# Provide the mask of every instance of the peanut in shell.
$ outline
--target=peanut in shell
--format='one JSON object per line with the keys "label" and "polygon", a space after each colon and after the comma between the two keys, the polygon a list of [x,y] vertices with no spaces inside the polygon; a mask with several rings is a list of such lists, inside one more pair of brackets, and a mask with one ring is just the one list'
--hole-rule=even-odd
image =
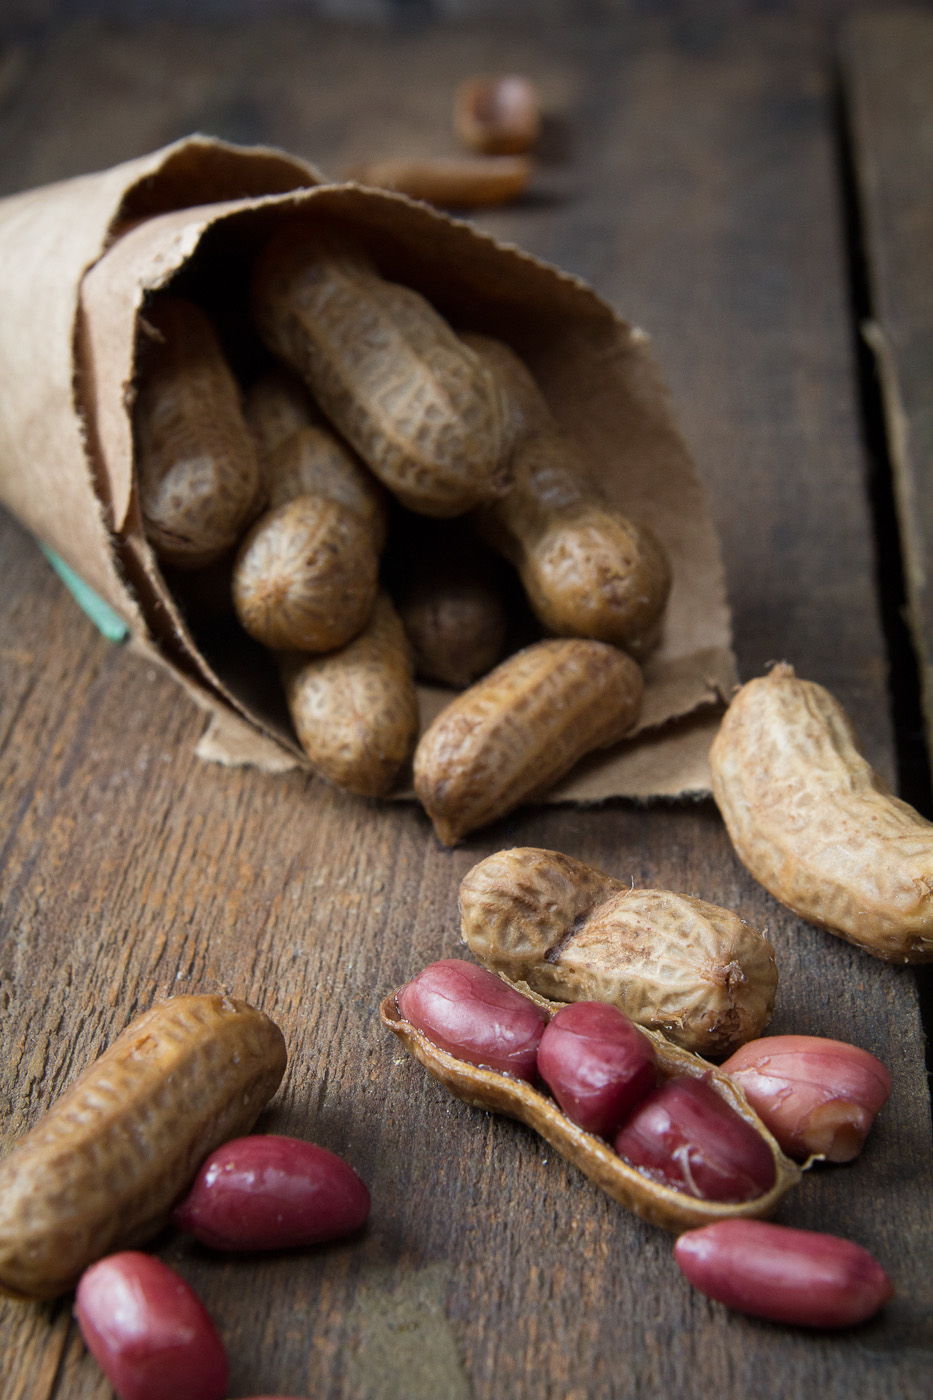
{"label": "peanut in shell", "polygon": [[288,706],[298,739],[315,770],[334,785],[362,796],[382,797],[391,789],[414,747],[418,730],[418,703],[414,683],[411,651],[400,620],[386,594],[379,595],[366,628],[345,647],[318,658],[290,654],[282,657],[282,672]]}
{"label": "peanut in shell", "polygon": [[302,495],[288,501],[261,516],[242,543],[233,567],[232,588],[235,609],[242,626],[253,638],[271,649],[327,652],[344,645],[363,628],[371,612],[378,588],[378,558],[368,526],[355,512],[337,502],[318,495]]}
{"label": "peanut in shell", "polygon": [[107,1254],[140,1245],[159,1231],[205,1157],[219,1144],[249,1131],[283,1076],[287,1055],[281,1031],[266,1015],[243,1002],[221,994],[171,997],[135,1019],[63,1095],[0,1164],[0,1291],[19,1298],[50,1299],[70,1289],[88,1264]]}
{"label": "peanut in shell", "polygon": [[260,254],[253,279],[253,318],[268,349],[300,375],[328,419],[402,504],[430,516],[458,515],[506,489],[509,451],[504,408],[495,378],[418,291],[383,279],[366,256],[301,223],[285,225]]}
{"label": "peanut in shell", "polygon": [[238,388],[208,317],[196,304],[166,293],[146,307],[139,387],[134,412],[137,487],[147,538],[160,558],[181,568],[197,568],[216,561],[232,548],[261,503],[260,475],[253,442],[243,416]]}
{"label": "peanut in shell", "polygon": [[894,794],[864,758],[847,713],[824,687],[797,677],[791,665],[782,664],[740,688],[725,714],[709,755],[713,793],[738,857],[758,882],[786,907],[885,961],[912,963],[933,960],[933,825]]}
{"label": "peanut in shell", "polygon": [[247,420],[256,440],[268,508],[273,509],[301,495],[315,495],[341,504],[360,516],[371,532],[376,553],[384,546],[387,527],[387,501],[385,489],[350,448],[327,423],[301,381],[282,366],[264,372],[251,386],[246,403]]}
{"label": "peanut in shell", "polygon": [[460,886],[461,930],[468,947],[490,968],[512,981],[523,982],[543,996],[564,1002],[590,1000],[610,1002],[641,1026],[657,1031],[682,1048],[717,1059],[761,1034],[772,1013],[778,977],[773,948],[760,932],[730,911],[695,898],[663,890],[638,890],[562,853],[534,848],[513,848],[489,856],[468,871]]}
{"label": "peanut in shell", "polygon": [[639,665],[620,650],[597,641],[569,638],[544,640],[519,650],[458,696],[437,717],[421,737],[414,758],[414,788],[443,844],[454,845],[467,833],[490,822],[550,788],[588,752],[619,742],[637,721],[644,686]]}
{"label": "peanut in shell", "polygon": [[516,567],[533,612],[552,635],[594,638],[623,648],[641,659],[658,645],[671,584],[670,566],[663,548],[650,530],[604,500],[578,448],[556,422],[547,403],[527,368],[507,346],[489,337],[468,334],[464,338],[498,379],[509,410],[510,432],[515,441],[511,463],[513,480],[508,491],[476,512],[477,525],[484,538]]}

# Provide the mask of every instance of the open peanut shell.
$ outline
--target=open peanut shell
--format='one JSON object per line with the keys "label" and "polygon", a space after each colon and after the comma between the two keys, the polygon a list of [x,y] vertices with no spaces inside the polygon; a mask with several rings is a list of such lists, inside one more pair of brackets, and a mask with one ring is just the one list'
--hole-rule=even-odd
{"label": "open peanut shell", "polygon": [[[776,1141],[730,1078],[699,1057],[672,1044],[661,1034],[639,1027],[654,1047],[658,1068],[664,1077],[682,1074],[708,1077],[732,1108],[763,1137],[773,1157],[775,1182],[768,1192],[753,1200],[735,1204],[695,1198],[656,1182],[618,1156],[607,1142],[583,1129],[566,1116],[553,1099],[525,1081],[464,1061],[436,1045],[400,1015],[396,991],[384,999],[379,1010],[382,1023],[400,1039],[408,1052],[453,1094],[472,1106],[513,1117],[530,1127],[609,1196],[650,1223],[677,1233],[722,1219],[766,1217],[774,1213],[783,1196],[800,1180],[801,1169],[783,1154]],[[540,997],[523,983],[508,983],[552,1015],[563,1005]]]}
{"label": "open peanut shell", "polygon": [[[209,758],[279,769],[308,764],[290,728],[273,660],[234,628],[218,630],[187,613],[144,536],[136,488],[132,420],[140,329],[148,297],[171,283],[201,302],[215,318],[237,372],[248,377],[258,347],[248,316],[249,269],[258,250],[281,221],[297,213],[363,245],[384,275],[421,290],[458,329],[497,335],[527,360],[561,424],[588,453],[609,499],[656,532],[671,559],[674,581],[662,644],[647,662],[645,703],[638,729],[624,744],[589,760],[549,795],[557,801],[707,792],[706,753],[735,674],[718,542],[702,488],[678,432],[645,335],[626,324],[582,282],[420,203],[353,184],[330,184],[303,161],[273,150],[240,148],[193,136],[122,166],[0,200],[0,365],[5,387],[0,413],[0,500],[126,622],[132,645],[165,666],[211,718],[200,751]],[[424,687],[419,695],[426,723],[450,694]]]}

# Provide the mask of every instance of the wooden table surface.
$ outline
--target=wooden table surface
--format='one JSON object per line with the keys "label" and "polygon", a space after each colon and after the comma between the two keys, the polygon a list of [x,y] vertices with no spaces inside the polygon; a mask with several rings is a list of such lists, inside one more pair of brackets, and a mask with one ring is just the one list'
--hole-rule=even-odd
{"label": "wooden table surface", "polygon": [[[758,888],[733,856],[712,802],[529,808],[446,851],[415,806],[355,801],[306,776],[204,765],[193,753],[204,719],[165,673],[97,635],[18,522],[1,516],[1,1138],[9,1145],[135,1013],[169,993],[225,988],[264,1007],[285,1030],[291,1066],[263,1126],[315,1139],[354,1162],[373,1192],[372,1223],[358,1240],[283,1257],[219,1258],[167,1234],[154,1247],[194,1284],[218,1322],[231,1353],[231,1396],[281,1393],[330,1400],[703,1400],[916,1397],[929,1394],[931,1329],[931,1137],[922,1030],[923,973],[884,964],[797,919]],[[930,12],[877,5],[854,22],[845,3],[779,5],[329,6],[317,18],[289,5],[188,6],[146,20],[143,7],[18,5],[0,33],[0,192],[12,192],[143,153],[190,131],[281,146],[333,172],[370,155],[450,150],[449,106],[456,81],[475,72],[521,70],[538,80],[549,111],[541,162],[530,197],[477,219],[481,227],[585,278],[625,316],[650,331],[720,530],[743,678],[781,657],[833,690],[852,713],[870,758],[931,817],[919,676],[929,664],[931,417],[931,215],[933,31]],[[809,1172],[778,1218],[858,1239],[890,1269],[898,1294],[877,1321],[842,1335],[811,1334],[734,1316],[690,1290],[672,1263],[671,1238],[613,1204],[523,1127],[452,1101],[379,1027],[379,998],[431,959],[458,952],[457,883],[480,857],[516,843],[563,849],[622,878],[687,891],[737,909],[774,941],[782,980],[772,1031],[832,1035],[870,1048],[893,1069],[895,1090],[857,1164]],[[102,1400],[110,1391],[81,1344],[67,1298],[51,1305],[3,1304],[0,1370],[4,1400]],[[885,349],[883,394],[860,325]]]}

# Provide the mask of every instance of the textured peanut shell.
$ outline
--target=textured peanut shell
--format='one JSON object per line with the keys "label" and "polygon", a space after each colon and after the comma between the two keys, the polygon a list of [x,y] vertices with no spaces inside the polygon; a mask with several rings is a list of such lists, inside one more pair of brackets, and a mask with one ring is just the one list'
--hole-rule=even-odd
{"label": "textured peanut shell", "polygon": [[262,458],[277,448],[290,437],[304,428],[322,422],[322,416],[307,388],[299,377],[282,365],[274,365],[262,371],[252,382],[245,395],[245,416]]}
{"label": "textured peanut shell", "polygon": [[500,563],[460,521],[442,522],[409,517],[406,528],[395,528],[396,554],[390,579],[390,589],[412,647],[416,672],[421,678],[458,689],[465,688],[501,660],[506,652],[509,622]]}
{"label": "textured peanut shell", "polygon": [[549,639],[521,649],[457,697],[435,719],[420,740],[414,758],[414,788],[442,843],[452,846],[468,832],[489,823],[554,785],[588,752],[616,743],[633,727],[640,709],[643,685],[640,667],[625,653],[600,642],[581,639]]}
{"label": "textured peanut shell", "polygon": [[207,316],[194,304],[176,296],[162,296],[146,308],[140,384],[134,414],[138,490],[146,534],[159,557],[179,567],[198,567],[212,563],[233,547],[261,502],[260,476],[254,445],[242,412],[237,386]]}
{"label": "textured peanut shell", "polygon": [[[800,1169],[786,1157],[735,1084],[698,1057],[669,1044],[662,1035],[642,1030],[652,1043],[660,1072],[665,1076],[680,1074],[706,1076],[731,1107],[765,1139],[774,1161],[775,1182],[763,1196],[737,1204],[698,1199],[654,1181],[620,1158],[605,1141],[581,1128],[562,1112],[556,1102],[530,1084],[499,1072],[464,1062],[437,1046],[401,1016],[395,993],[384,999],[379,1012],[384,1025],[400,1038],[408,1052],[452,1093],[472,1106],[512,1116],[529,1126],[608,1195],[649,1222],[676,1233],[721,1219],[768,1216],[774,1212],[785,1193],[800,1180]],[[520,985],[518,989],[552,1013],[560,1008]]]}
{"label": "textured peanut shell", "polygon": [[232,587],[235,610],[242,625],[254,639],[271,648],[324,652],[343,646],[363,628],[371,612],[378,588],[378,557],[369,528],[356,513],[335,501],[305,494],[261,515],[243,542],[233,568]]}
{"label": "textured peanut shell", "polygon": [[267,371],[252,385],[246,400],[247,420],[256,440],[267,503],[272,509],[302,495],[318,495],[354,510],[369,527],[377,553],[384,546],[387,526],[387,503],[385,490],[352,450],[335,433],[317,409],[303,384],[283,367]]}
{"label": "textured peanut shell", "polygon": [[882,959],[895,962],[921,962],[933,959],[933,825],[892,793],[860,752],[852,726],[842,707],[822,686],[798,678],[787,664],[741,687],[727,710],[709,755],[713,792],[737,854],[750,872],[774,897],[808,921],[819,924]]}
{"label": "textured peanut shell", "polygon": [[52,1298],[71,1288],[87,1265],[106,1254],[142,1244],[160,1230],[206,1155],[221,1143],[249,1131],[283,1076],[287,1055],[280,1030],[267,1016],[241,1001],[217,994],[169,998],[134,1020],[94,1064],[90,1066],[0,1164],[0,1290],[18,1298]]}
{"label": "textured peanut shell", "polygon": [[761,933],[730,911],[695,898],[661,890],[638,890],[562,853],[534,848],[513,848],[489,856],[468,871],[460,886],[461,929],[466,943],[478,958],[508,980],[525,982],[539,994],[561,1002],[596,1000],[612,1003],[638,1024],[662,1033],[679,1047],[719,1059],[762,1032],[771,1017],[778,977],[773,948]]}
{"label": "textured peanut shell", "polygon": [[316,771],[337,786],[363,796],[381,797],[389,791],[414,748],[418,730],[418,707],[410,649],[401,623],[386,595],[379,595],[370,620],[363,632],[343,649],[317,659],[291,655],[282,659],[287,701],[298,739]]}
{"label": "textured peanut shell", "polygon": [[257,328],[270,349],[301,376],[329,420],[403,504],[428,515],[446,516],[459,514],[505,490],[508,478],[504,412],[495,378],[418,291],[382,279],[367,260],[324,241],[316,233],[294,225],[282,228],[260,255],[254,276],[253,307]]}
{"label": "textured peanut shell", "polygon": [[485,538],[515,566],[534,612],[547,631],[555,635],[590,637],[620,646],[642,658],[657,645],[672,579],[666,555],[651,532],[604,501],[576,447],[559,427],[527,369],[507,347],[487,337],[470,335],[464,337],[497,376],[511,410],[510,421],[516,440],[512,458],[513,482],[508,492],[481,510],[476,519]]}

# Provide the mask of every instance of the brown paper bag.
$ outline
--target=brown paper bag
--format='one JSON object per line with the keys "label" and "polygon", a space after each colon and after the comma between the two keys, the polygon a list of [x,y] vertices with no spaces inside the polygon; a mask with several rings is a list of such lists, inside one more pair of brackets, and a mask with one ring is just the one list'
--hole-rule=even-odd
{"label": "brown paper bag", "polygon": [[[385,275],[421,290],[457,328],[497,335],[525,357],[563,427],[581,441],[612,500],[656,531],[671,557],[674,580],[662,645],[647,663],[645,706],[638,733],[616,749],[592,757],[550,795],[556,800],[700,793],[708,789],[706,753],[723,699],[736,679],[719,548],[703,491],[674,422],[645,334],[623,323],[584,283],[416,202],[352,184],[328,185],[311,167],[278,151],[235,147],[194,136],[128,164],[0,201],[0,499],[126,621],[134,645],[166,666],[211,717],[199,750],[205,757],[278,769],[306,763],[289,725],[274,666],[243,634],[219,638],[191,631],[143,534],[135,490],[131,417],[139,315],[148,294],[179,278],[237,334],[248,339],[247,292],[251,259],[279,221],[299,211],[360,240]],[[425,687],[420,694],[426,719],[445,702],[447,693]]]}

